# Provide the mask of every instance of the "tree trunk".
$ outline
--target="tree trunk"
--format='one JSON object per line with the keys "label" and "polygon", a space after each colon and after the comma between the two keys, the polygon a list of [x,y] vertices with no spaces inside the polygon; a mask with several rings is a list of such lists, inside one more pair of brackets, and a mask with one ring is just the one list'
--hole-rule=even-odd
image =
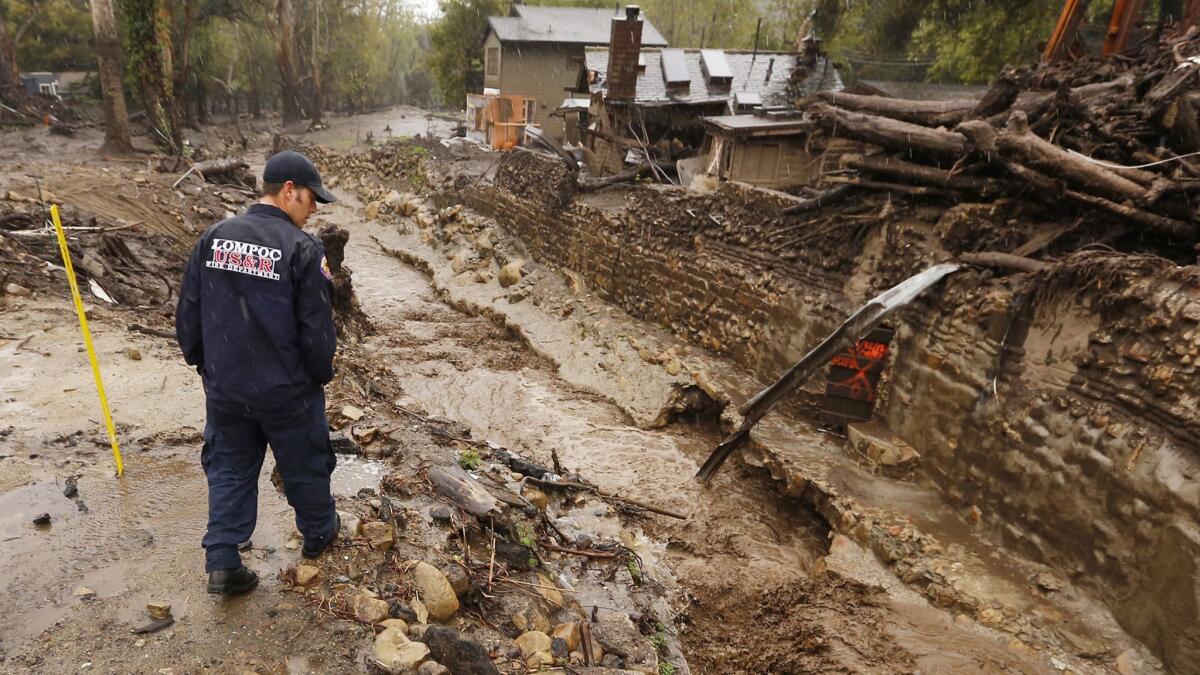
{"label": "tree trunk", "polygon": [[319,45],[320,25],[320,17],[319,13],[320,1],[313,2],[314,10],[314,23],[312,35],[311,65],[312,69],[313,99],[311,105],[311,123],[314,127],[322,124],[323,109],[324,105],[321,72]]}
{"label": "tree trunk", "polygon": [[4,10],[0,8],[0,98],[12,107],[20,108],[27,98],[20,80],[14,41],[8,32],[4,15]]}
{"label": "tree trunk", "polygon": [[280,28],[278,37],[276,61],[280,77],[281,93],[282,120],[285,125],[296,121],[300,118],[296,97],[298,86],[293,54],[295,26],[295,17],[291,0],[275,0],[275,10],[277,23]]}
{"label": "tree trunk", "polygon": [[112,0],[92,0],[91,6],[94,33],[96,37],[96,52],[102,91],[105,122],[105,140],[101,150],[101,154],[130,153],[132,148],[127,108],[124,94],[122,56],[115,23]]}
{"label": "tree trunk", "polygon": [[174,88],[171,28],[172,24],[171,3],[164,0],[127,0],[125,13],[128,24],[130,43],[147,46],[135,52],[133,67],[141,86],[148,118],[156,131],[157,140],[170,148],[171,152],[179,154],[182,148],[182,132],[179,113]]}
{"label": "tree trunk", "polygon": [[993,196],[1003,192],[1003,185],[997,181],[983,177],[958,174],[953,174],[949,171],[908,162],[892,157],[862,156],[853,155],[844,157],[845,166],[864,171],[904,178],[918,183],[954,189],[989,196]]}
{"label": "tree trunk", "polygon": [[930,128],[890,118],[853,112],[824,104],[814,104],[809,110],[829,128],[836,137],[876,144],[892,150],[924,152],[941,155],[959,156],[968,150],[967,138],[958,132]]}

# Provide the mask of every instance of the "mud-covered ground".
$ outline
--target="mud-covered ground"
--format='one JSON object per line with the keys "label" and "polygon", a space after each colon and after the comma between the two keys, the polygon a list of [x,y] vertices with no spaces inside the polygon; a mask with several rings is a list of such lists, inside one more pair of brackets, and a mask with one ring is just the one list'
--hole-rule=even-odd
{"label": "mud-covered ground", "polygon": [[[198,460],[204,394],[170,338],[130,330],[131,324],[169,333],[172,295],[137,306],[110,306],[85,292],[100,362],[127,463],[125,477],[114,477],[96,396],[63,276],[25,252],[8,263],[6,281],[30,290],[5,293],[0,299],[0,563],[7,572],[0,583],[0,670],[7,672],[366,672],[377,628],[355,617],[354,599],[373,594],[413,611],[412,559],[452,573],[463,608],[443,623],[472,638],[503,672],[524,672],[532,661],[511,642],[527,628],[630,617],[637,625],[632,646],[609,648],[607,665],[660,673],[689,672],[1050,672],[1056,665],[1017,640],[937,609],[904,589],[875,559],[777,489],[764,469],[732,464],[705,490],[690,479],[722,433],[715,420],[700,413],[661,424],[644,424],[656,414],[632,414],[601,377],[584,387],[574,374],[586,363],[604,371],[607,357],[582,335],[566,335],[556,351],[534,347],[530,335],[556,328],[544,314],[504,319],[457,299],[436,281],[436,270],[409,264],[418,254],[394,227],[366,217],[365,187],[339,175],[339,203],[319,211],[315,225],[336,224],[350,233],[345,259],[370,330],[343,338],[327,407],[337,432],[358,440],[356,454],[342,456],[334,480],[340,509],[365,521],[391,523],[395,540],[378,551],[362,536],[348,537],[319,561],[316,584],[297,586],[298,553],[288,506],[270,481],[270,458],[260,480],[259,525],[245,559],[263,578],[258,591],[229,601],[204,593],[200,541],[206,517],[205,485]],[[9,189],[29,195],[29,174],[44,176],[64,206],[101,217],[101,224],[166,235],[175,226],[196,233],[222,204],[235,211],[245,203],[205,188],[172,190],[177,175],[156,173],[141,162],[96,160],[94,135],[63,141],[36,130],[0,136],[0,198]],[[511,505],[503,506],[536,568],[487,559],[498,547],[487,526],[431,487],[429,469],[462,465]],[[451,123],[407,109],[334,120],[331,128],[300,139],[345,152],[391,133],[444,135]],[[521,502],[534,500],[528,474],[510,471],[496,451],[501,448],[616,495],[685,516],[679,520],[580,490],[546,490],[549,502],[532,516]],[[472,177],[488,173],[490,157],[434,152]],[[143,635],[150,602],[170,602],[174,624]],[[650,344],[658,332],[617,314],[629,339]],[[181,260],[162,250],[145,265],[177,272]],[[263,131],[246,157],[259,169],[270,139]],[[477,283],[502,293],[491,276]],[[50,515],[49,526],[33,524],[42,512]]]}

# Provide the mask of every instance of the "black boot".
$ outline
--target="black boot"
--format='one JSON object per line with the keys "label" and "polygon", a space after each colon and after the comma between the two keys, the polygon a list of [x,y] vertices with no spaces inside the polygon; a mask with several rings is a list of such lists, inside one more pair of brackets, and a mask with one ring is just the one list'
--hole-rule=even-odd
{"label": "black boot", "polygon": [[335,527],[332,534],[319,540],[314,540],[308,537],[304,537],[301,554],[306,558],[316,558],[322,553],[337,539],[340,534],[340,515],[335,512]]}
{"label": "black boot", "polygon": [[208,593],[216,594],[233,595],[244,593],[253,590],[258,584],[258,575],[244,565],[236,569],[230,570],[215,570],[209,574],[207,589]]}

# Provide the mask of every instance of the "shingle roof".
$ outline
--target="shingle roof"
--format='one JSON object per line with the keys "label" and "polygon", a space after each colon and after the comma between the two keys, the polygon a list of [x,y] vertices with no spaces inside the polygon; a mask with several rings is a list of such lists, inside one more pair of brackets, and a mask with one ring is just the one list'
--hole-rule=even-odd
{"label": "shingle roof", "polygon": [[[502,42],[562,43],[588,45],[606,45],[610,43],[612,19],[619,16],[611,9],[602,9],[513,5],[514,16],[500,17],[488,17],[489,26]],[[642,45],[647,46],[667,46],[667,41],[643,14]]]}
{"label": "shingle roof", "polygon": [[[642,54],[646,68],[638,75],[635,103],[645,105],[697,104],[726,102],[737,92],[758,93],[766,105],[781,105],[797,98],[828,90],[837,90],[843,87],[840,77],[830,60],[825,57],[818,57],[814,66],[805,66],[801,54],[777,52],[726,51],[725,56],[734,78],[731,85],[709,84],[701,64],[701,52],[697,49],[681,50],[691,79],[689,89],[668,91],[661,68],[661,49],[643,49]],[[598,74],[590,88],[593,93],[606,90],[605,79],[609,57],[607,47],[589,47],[585,52],[585,68]],[[807,76],[793,82],[792,73],[798,64],[807,71]]]}

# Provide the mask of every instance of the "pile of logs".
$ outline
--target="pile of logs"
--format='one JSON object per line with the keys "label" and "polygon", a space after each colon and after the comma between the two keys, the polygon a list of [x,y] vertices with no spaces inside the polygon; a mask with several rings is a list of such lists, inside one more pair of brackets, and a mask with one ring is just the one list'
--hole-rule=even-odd
{"label": "pile of logs", "polygon": [[1185,245],[1198,241],[1195,214],[1200,205],[1200,87],[1200,35],[1194,29],[1185,35],[1146,45],[1131,57],[1005,71],[980,100],[919,101],[827,91],[807,109],[817,128],[826,136],[862,142],[871,150],[841,157],[842,171],[829,179],[837,184],[828,197],[843,197],[845,185],[917,195],[944,195],[977,201],[1009,196],[1042,201],[1052,208],[1067,202],[1086,210],[1102,212],[1124,226],[1140,229]]}

